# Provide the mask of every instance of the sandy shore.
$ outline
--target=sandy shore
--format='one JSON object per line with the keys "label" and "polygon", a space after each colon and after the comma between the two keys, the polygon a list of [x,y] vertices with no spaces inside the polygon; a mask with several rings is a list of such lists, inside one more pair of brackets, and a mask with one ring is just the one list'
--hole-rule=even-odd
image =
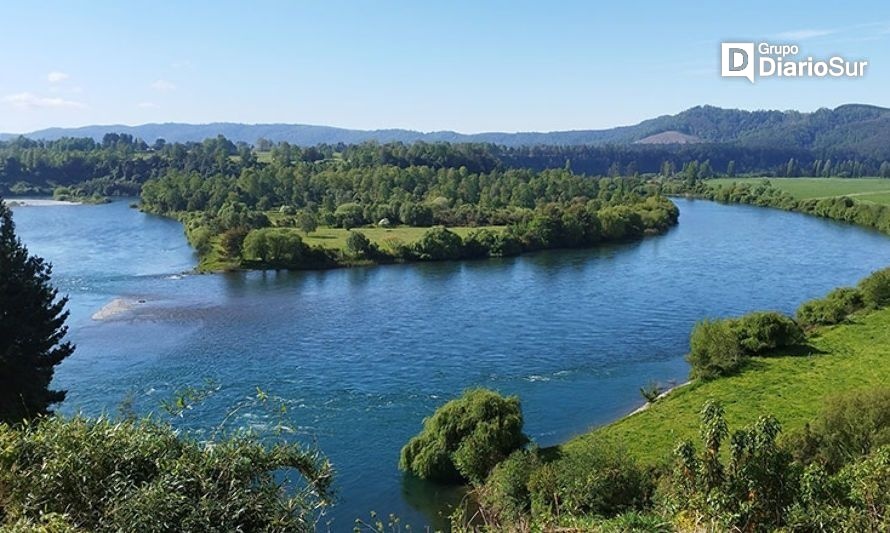
{"label": "sandy shore", "polygon": [[[664,391],[657,397],[656,401],[660,400],[676,390],[690,384],[691,380],[683,383],[669,388]],[[640,412],[644,411],[649,408],[653,404],[648,402],[643,405],[626,416],[631,416]]]}
{"label": "sandy shore", "polygon": [[145,303],[145,300],[129,298],[115,298],[108,303],[92,315],[92,320],[106,320],[117,316],[132,310],[137,306]]}
{"label": "sandy shore", "polygon": [[14,198],[5,200],[10,207],[41,207],[58,206],[83,205],[79,202],[65,201],[49,199],[33,198]]}

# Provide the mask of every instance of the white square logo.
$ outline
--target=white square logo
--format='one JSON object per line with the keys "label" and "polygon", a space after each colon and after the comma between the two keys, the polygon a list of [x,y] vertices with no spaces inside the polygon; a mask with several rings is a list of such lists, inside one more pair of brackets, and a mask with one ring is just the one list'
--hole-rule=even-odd
{"label": "white square logo", "polygon": [[755,64],[754,47],[754,42],[748,42],[744,43],[721,43],[721,77],[743,77],[748,79],[753,84],[755,80],[754,75]]}

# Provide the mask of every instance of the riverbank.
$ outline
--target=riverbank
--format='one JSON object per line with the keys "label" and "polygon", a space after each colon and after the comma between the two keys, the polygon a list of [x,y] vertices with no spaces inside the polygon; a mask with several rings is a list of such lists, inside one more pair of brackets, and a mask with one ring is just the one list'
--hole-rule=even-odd
{"label": "riverbank", "polygon": [[694,439],[698,433],[700,407],[708,400],[718,400],[724,405],[729,427],[745,427],[764,414],[773,414],[782,424],[784,432],[794,431],[815,418],[827,397],[840,392],[890,383],[890,309],[883,309],[855,316],[849,323],[823,328],[810,337],[807,351],[801,354],[789,353],[752,360],[741,373],[705,382],[697,381],[674,391],[648,408],[574,438],[557,448],[565,454],[581,453],[590,442],[603,438],[616,442],[632,455],[647,463],[654,464],[667,460],[677,443],[686,439]]}
{"label": "riverbank", "polygon": [[6,200],[9,207],[42,207],[65,206],[83,205],[83,202],[64,200],[59,200],[48,198],[10,198]]}

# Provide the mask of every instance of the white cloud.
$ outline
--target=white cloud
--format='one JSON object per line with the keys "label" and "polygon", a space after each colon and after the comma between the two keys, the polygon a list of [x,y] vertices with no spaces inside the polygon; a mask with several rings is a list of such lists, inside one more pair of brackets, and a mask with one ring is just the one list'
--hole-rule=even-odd
{"label": "white cloud", "polygon": [[172,62],[171,67],[175,69],[188,69],[192,68],[193,65],[192,65],[191,61],[187,60],[179,60],[179,61]]}
{"label": "white cloud", "polygon": [[158,104],[151,102],[141,102],[137,104],[137,107],[143,109],[157,109],[160,107]]}
{"label": "white cloud", "polygon": [[151,86],[154,90],[162,92],[167,92],[175,90],[176,88],[175,84],[167,80],[159,79],[152,83]]}
{"label": "white cloud", "polygon": [[53,71],[47,74],[47,78],[49,82],[54,83],[58,83],[67,80],[69,77],[69,75],[63,72],[57,71]]}
{"label": "white cloud", "polygon": [[72,109],[77,109],[84,108],[87,106],[81,102],[66,100],[62,98],[54,97],[46,97],[27,92],[6,95],[1,101],[21,109],[61,109],[65,108]]}
{"label": "white cloud", "polygon": [[775,39],[795,41],[799,41],[832,35],[841,32],[843,29],[801,29],[778,33],[774,37]]}

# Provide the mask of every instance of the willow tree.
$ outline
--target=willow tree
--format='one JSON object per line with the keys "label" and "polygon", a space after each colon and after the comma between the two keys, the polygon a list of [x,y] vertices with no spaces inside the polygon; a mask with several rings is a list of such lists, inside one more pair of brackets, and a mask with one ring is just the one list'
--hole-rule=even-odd
{"label": "willow tree", "polygon": [[68,298],[59,298],[57,291],[50,283],[51,266],[41,258],[31,255],[16,235],[11,210],[0,198],[0,422],[13,423],[50,412],[50,406],[63,400],[66,392],[49,389],[55,366],[72,353],[74,347],[64,340],[67,330],[65,323],[69,313],[64,309]]}

